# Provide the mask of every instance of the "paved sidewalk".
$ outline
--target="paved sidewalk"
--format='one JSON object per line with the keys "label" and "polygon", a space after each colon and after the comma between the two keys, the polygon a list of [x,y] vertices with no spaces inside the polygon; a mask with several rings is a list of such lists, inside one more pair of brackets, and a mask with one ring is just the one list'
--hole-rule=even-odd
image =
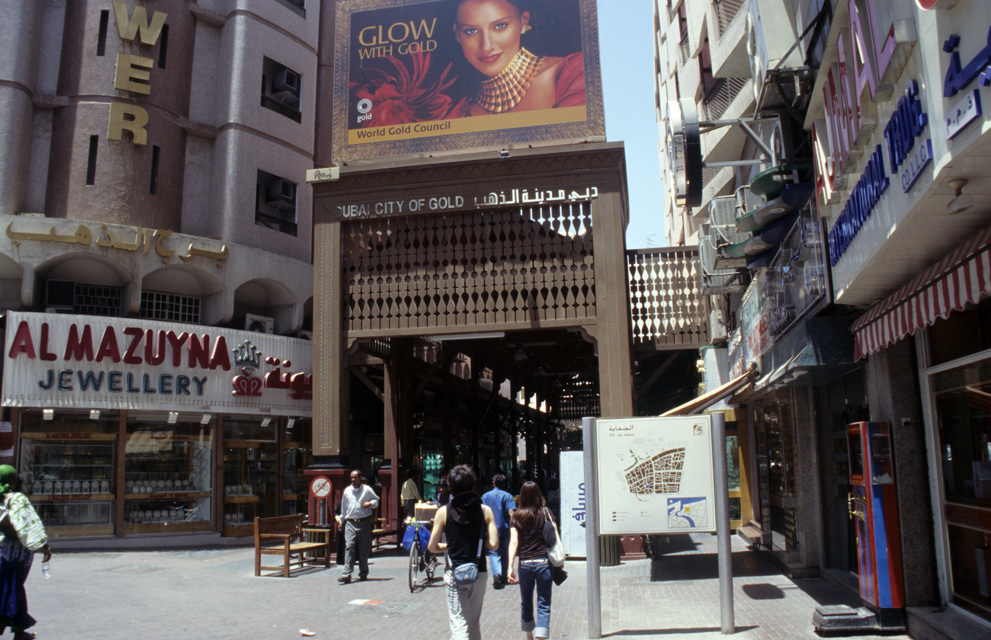
{"label": "paved sidewalk", "polygon": [[[312,630],[318,639],[379,640],[433,640],[449,637],[443,588],[440,582],[412,595],[407,586],[407,556],[385,551],[372,557],[370,581],[339,585],[337,568],[308,570],[290,578],[254,577],[252,548],[190,551],[57,553],[52,562],[52,578],[44,581],[37,562],[28,581],[28,597],[39,640],[105,640],[246,639],[287,640],[300,638],[300,629]],[[714,536],[693,536],[694,543],[657,561],[637,560],[601,569],[603,637],[618,640],[651,638],[705,640],[722,639]],[[747,640],[816,638],[811,621],[816,604],[856,603],[820,580],[792,581],[782,576],[765,557],[748,551],[734,540],[735,636]],[[568,561],[569,581],[553,590],[551,638],[583,639],[587,637],[586,563]],[[518,588],[496,591],[488,587],[483,608],[482,633],[483,640],[520,640]],[[889,640],[908,636],[884,636]]]}

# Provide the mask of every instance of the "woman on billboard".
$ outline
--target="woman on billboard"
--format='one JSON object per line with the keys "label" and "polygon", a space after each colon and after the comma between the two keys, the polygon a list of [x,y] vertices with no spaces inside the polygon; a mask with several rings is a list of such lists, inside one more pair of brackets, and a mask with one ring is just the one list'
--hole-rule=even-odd
{"label": "woman on billboard", "polygon": [[482,115],[584,105],[585,99],[583,55],[580,51],[563,57],[534,55],[523,44],[523,35],[536,32],[532,23],[534,15],[521,0],[455,0],[454,22],[453,26],[455,39],[460,46],[465,59],[475,71],[468,74],[467,84],[474,87],[466,100],[460,101],[450,117]]}
{"label": "woman on billboard", "polygon": [[358,28],[359,46],[365,33],[368,42],[381,43],[373,34],[394,32],[386,25],[391,20],[398,34],[411,32],[415,26],[420,34],[429,32],[432,38],[425,44],[405,43],[405,52],[387,45],[388,53],[376,53],[384,47],[354,48],[360,55],[355,59],[350,84],[352,111],[349,118],[356,128],[370,128],[409,123],[419,123],[476,116],[580,106],[586,105],[585,83],[577,0],[563,3],[570,6],[545,12],[535,8],[536,0],[447,0],[422,5],[426,11],[415,13],[420,5],[412,5],[398,22],[394,13],[382,17],[371,11]]}

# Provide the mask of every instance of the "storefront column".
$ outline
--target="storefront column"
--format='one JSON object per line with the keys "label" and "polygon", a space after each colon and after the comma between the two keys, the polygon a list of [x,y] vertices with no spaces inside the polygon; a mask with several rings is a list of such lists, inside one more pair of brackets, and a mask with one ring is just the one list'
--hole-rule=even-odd
{"label": "storefront column", "polygon": [[919,393],[919,386],[914,346],[911,339],[904,339],[870,356],[867,366],[867,383],[871,420],[888,422],[891,426],[903,554],[903,569],[906,606],[923,606],[938,603],[939,596],[933,576],[937,575],[925,436]]}

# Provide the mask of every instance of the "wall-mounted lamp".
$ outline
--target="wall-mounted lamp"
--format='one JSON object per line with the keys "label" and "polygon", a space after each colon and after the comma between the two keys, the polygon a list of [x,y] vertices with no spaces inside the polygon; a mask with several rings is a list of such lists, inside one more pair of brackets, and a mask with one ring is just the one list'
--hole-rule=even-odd
{"label": "wall-mounted lamp", "polygon": [[54,409],[43,409],[43,420],[48,421],[52,421],[54,418]]}
{"label": "wall-mounted lamp", "polygon": [[99,420],[101,414],[100,410],[94,409],[92,411],[91,409],[89,416],[91,420]]}
{"label": "wall-mounted lamp", "polygon": [[287,422],[287,429],[292,429],[294,426],[296,419],[294,418],[289,418]]}
{"label": "wall-mounted lamp", "polygon": [[268,427],[271,423],[271,417],[266,417],[262,419],[261,424],[262,427]]}
{"label": "wall-mounted lamp", "polygon": [[203,415],[200,422],[202,426],[203,425],[209,424],[211,420],[211,414],[203,414]]}
{"label": "wall-mounted lamp", "polygon": [[170,411],[167,420],[168,424],[174,424],[177,422],[179,414],[177,411]]}
{"label": "wall-mounted lamp", "polygon": [[974,203],[972,196],[962,193],[962,189],[969,182],[965,179],[955,179],[948,181],[948,185],[953,189],[954,197],[947,205],[947,214],[952,215],[961,213],[973,207]]}

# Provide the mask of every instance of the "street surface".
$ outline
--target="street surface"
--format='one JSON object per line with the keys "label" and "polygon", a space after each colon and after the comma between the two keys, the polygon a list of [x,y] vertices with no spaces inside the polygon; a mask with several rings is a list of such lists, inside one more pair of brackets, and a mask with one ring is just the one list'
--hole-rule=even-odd
{"label": "street surface", "polygon": [[[317,640],[435,640],[449,637],[443,586],[439,580],[421,592],[410,594],[407,583],[407,557],[391,549],[373,554],[369,581],[338,585],[339,569],[306,569],[289,579],[271,576],[254,577],[252,548],[148,552],[143,551],[59,553],[56,546],[51,578],[44,581],[37,558],[27,584],[30,613],[39,620],[33,629],[41,640],[178,640],[288,640],[301,638],[300,629],[312,631]],[[720,634],[720,604],[714,535],[681,536],[661,560],[634,560],[601,569],[603,637],[613,640],[643,640],[647,638],[705,640],[732,637],[748,640],[817,638],[811,623],[816,604],[857,603],[820,579],[790,581],[764,556],[749,551],[734,536],[735,637]],[[583,639],[587,637],[586,564],[582,561],[568,562],[569,579],[553,592],[551,638]],[[487,585],[482,616],[482,640],[520,640],[518,586],[496,591]],[[883,636],[888,640],[908,639],[904,636]],[[856,636],[868,640],[876,636]]]}

